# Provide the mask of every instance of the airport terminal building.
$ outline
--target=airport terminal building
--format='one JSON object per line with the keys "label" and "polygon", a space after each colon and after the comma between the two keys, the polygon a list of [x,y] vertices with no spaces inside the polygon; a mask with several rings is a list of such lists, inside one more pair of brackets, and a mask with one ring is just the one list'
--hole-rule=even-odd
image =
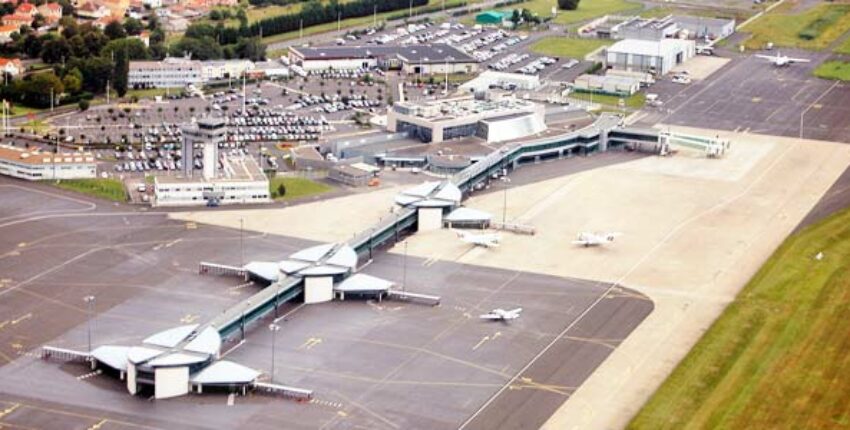
{"label": "airport terminal building", "polygon": [[546,129],[545,118],[545,108],[541,105],[507,96],[488,100],[467,96],[458,98],[421,102],[398,102],[388,109],[387,128],[389,132],[406,132],[412,137],[427,143],[437,143],[453,139],[471,136],[477,136],[491,143],[521,138],[539,133]]}
{"label": "airport terminal building", "polygon": [[93,155],[89,153],[82,153],[54,154],[50,152],[31,151],[8,145],[0,145],[0,174],[31,181],[40,180],[71,179],[96,178],[96,161]]}
{"label": "airport terminal building", "polygon": [[383,46],[337,46],[315,47],[290,47],[289,58],[292,64],[298,65],[306,71],[341,70],[380,68],[390,70],[400,70],[409,74],[475,73],[478,69],[478,60],[447,44],[435,44],[431,45]]}

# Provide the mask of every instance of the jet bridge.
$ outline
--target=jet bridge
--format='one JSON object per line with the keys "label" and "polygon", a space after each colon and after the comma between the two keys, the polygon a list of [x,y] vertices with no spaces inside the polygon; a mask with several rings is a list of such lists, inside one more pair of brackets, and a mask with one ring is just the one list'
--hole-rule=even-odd
{"label": "jet bridge", "polygon": [[722,158],[731,146],[730,140],[722,139],[718,136],[714,138],[710,137],[690,135],[670,132],[661,132],[659,135],[661,145],[661,155],[665,155],[670,152],[671,147],[679,147],[697,150],[702,152],[709,158]]}

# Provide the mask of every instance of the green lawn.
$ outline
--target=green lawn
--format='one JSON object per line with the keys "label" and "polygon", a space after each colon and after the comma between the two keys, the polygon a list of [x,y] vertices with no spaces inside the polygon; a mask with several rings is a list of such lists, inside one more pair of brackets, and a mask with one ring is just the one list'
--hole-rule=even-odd
{"label": "green lawn", "polygon": [[640,92],[628,97],[624,97],[613,95],[593,93],[591,98],[591,93],[583,92],[570,92],[570,97],[575,99],[589,101],[603,105],[613,106],[619,108],[619,100],[624,98],[626,108],[639,109],[643,107],[646,101],[645,94]]}
{"label": "green lawn", "polygon": [[[850,210],[845,210],[788,238],[772,256],[706,333],[629,425],[630,429],[850,429],[850,278]],[[823,257],[819,262],[815,256],[821,252]]]}
{"label": "green lawn", "polygon": [[850,63],[842,61],[826,61],[817,67],[813,72],[814,75],[820,78],[827,79],[845,81],[850,81]]}
{"label": "green lawn", "polygon": [[[331,191],[333,188],[329,185],[311,180],[306,178],[277,176],[270,180],[270,194],[274,200],[287,200],[320,194]],[[281,196],[278,191],[281,184],[285,187],[285,194]]]}
{"label": "green lawn", "polygon": [[844,54],[850,55],[850,37],[848,37],[834,49],[834,52]]}
{"label": "green lawn", "polygon": [[163,88],[150,88],[148,89],[129,89],[124,97],[129,98],[135,96],[141,99],[142,98],[152,98],[156,96],[161,96],[166,94],[167,89]]}
{"label": "green lawn", "polygon": [[106,179],[99,178],[95,179],[80,179],[53,181],[48,182],[60,188],[86,194],[95,197],[118,202],[124,202],[126,199],[126,194],[124,186],[121,181],[114,179]]}
{"label": "green lawn", "polygon": [[[571,24],[588,20],[610,14],[619,13],[629,10],[640,10],[642,7],[640,3],[626,0],[582,0],[576,10],[572,11],[559,10],[554,22],[560,24]],[[526,2],[510,6],[506,9],[519,9],[524,8],[536,13],[541,17],[550,17],[552,8],[557,5],[557,0],[531,0]]]}
{"label": "green lawn", "polygon": [[[793,13],[788,5],[780,6],[744,27],[742,31],[751,33],[751,37],[744,43],[748,49],[762,49],[768,41],[777,46],[802,48],[816,50],[822,50],[850,29],[850,5],[832,4],[820,4],[800,13]],[[803,38],[807,33],[811,35],[811,39]]]}
{"label": "green lawn", "polygon": [[531,46],[531,50],[537,53],[550,56],[561,57],[569,57],[578,59],[582,59],[589,53],[603,46],[610,45],[613,41],[601,39],[585,39],[561,37],[548,37],[538,41]]}
{"label": "green lawn", "polygon": [[32,113],[34,114],[43,112],[49,109],[41,108],[36,108],[20,105],[13,105],[10,115],[14,117],[26,115]]}

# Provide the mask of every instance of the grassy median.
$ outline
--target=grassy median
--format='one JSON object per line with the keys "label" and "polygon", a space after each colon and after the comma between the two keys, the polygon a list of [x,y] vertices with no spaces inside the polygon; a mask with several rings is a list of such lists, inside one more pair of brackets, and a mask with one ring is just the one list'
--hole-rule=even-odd
{"label": "grassy median", "polygon": [[791,9],[793,5],[786,3],[744,27],[742,31],[752,35],[744,44],[749,49],[762,49],[769,42],[780,47],[791,47],[818,50],[822,50],[850,29],[850,5],[825,3],[814,6],[802,12],[796,13]]}
{"label": "grassy median", "polygon": [[850,63],[842,61],[827,61],[818,66],[813,72],[814,76],[824,79],[846,81],[850,81]]}
{"label": "grassy median", "polygon": [[699,429],[708,428],[753,429],[850,428],[850,277],[850,210],[845,210],[788,238],[729,306],[629,425],[630,429]]}
{"label": "grassy median", "polygon": [[544,38],[536,42],[531,46],[531,50],[536,53],[556,57],[566,57],[575,58],[581,60],[588,54],[601,47],[612,44],[611,40],[589,38],[585,39],[577,38],[559,37],[550,37]]}
{"label": "grassy median", "polygon": [[126,201],[126,193],[124,185],[121,181],[114,179],[92,178],[94,179],[70,179],[48,182],[60,188],[111,201],[122,202]]}
{"label": "grassy median", "polygon": [[329,185],[306,178],[277,176],[271,179],[269,183],[271,197],[276,200],[288,200],[317,195],[331,191],[334,188]]}

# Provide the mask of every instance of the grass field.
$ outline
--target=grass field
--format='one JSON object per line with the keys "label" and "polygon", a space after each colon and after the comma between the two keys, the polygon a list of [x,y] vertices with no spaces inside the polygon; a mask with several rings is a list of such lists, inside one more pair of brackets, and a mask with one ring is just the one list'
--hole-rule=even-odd
{"label": "grass field", "polygon": [[820,78],[833,80],[850,81],[850,63],[842,61],[826,61],[818,66],[813,72],[814,75]]}
{"label": "grass field", "polygon": [[[640,3],[624,0],[584,0],[579,3],[578,9],[571,11],[559,10],[554,22],[560,24],[571,24],[584,21],[602,16],[608,14],[619,13],[628,10],[640,10],[642,7]],[[557,5],[556,0],[533,0],[511,6],[506,9],[519,9],[524,8],[536,13],[541,17],[551,17],[552,7]]]}
{"label": "grass field", "polygon": [[[713,428],[736,429],[846,429],[850,426],[850,308],[850,211],[845,210],[788,238],[771,257],[680,364],[629,425],[630,429],[696,429]],[[815,258],[822,251],[822,260]]]}
{"label": "grass field", "polygon": [[582,59],[589,53],[601,47],[613,43],[609,40],[599,39],[584,39],[561,37],[547,37],[538,41],[531,46],[531,51],[545,55],[559,57],[568,57]]}
{"label": "grass field", "polygon": [[800,13],[792,13],[789,5],[782,5],[744,27],[743,31],[751,34],[750,38],[746,40],[745,45],[748,49],[762,49],[766,43],[771,42],[776,46],[793,47],[816,50],[822,50],[850,29],[850,5],[832,4],[820,4]]}
{"label": "grass field", "polygon": [[[270,188],[270,194],[274,200],[287,200],[320,194],[331,191],[333,188],[329,185],[311,180],[306,178],[290,177],[283,177],[279,176],[271,179],[269,184]],[[280,195],[278,189],[282,183],[285,188],[285,195]]]}
{"label": "grass field", "polygon": [[114,179],[106,179],[99,178],[95,179],[79,179],[55,181],[48,182],[60,188],[81,193],[95,197],[118,202],[122,202],[126,200],[126,194],[124,186],[121,181]]}
{"label": "grass field", "polygon": [[[152,98],[156,96],[161,96],[166,94],[167,89],[163,88],[151,88],[147,89],[129,89],[124,97],[129,98],[135,96],[139,98]],[[174,91],[179,93],[179,88]]]}
{"label": "grass field", "polygon": [[640,109],[645,105],[646,97],[644,93],[637,93],[628,97],[622,97],[614,95],[602,94],[593,94],[584,92],[570,92],[570,97],[575,99],[589,101],[603,105],[611,106],[619,108],[619,100],[624,98],[625,105],[627,108],[634,109]]}
{"label": "grass field", "polygon": [[834,52],[844,54],[850,55],[850,37],[849,37],[835,47]]}

